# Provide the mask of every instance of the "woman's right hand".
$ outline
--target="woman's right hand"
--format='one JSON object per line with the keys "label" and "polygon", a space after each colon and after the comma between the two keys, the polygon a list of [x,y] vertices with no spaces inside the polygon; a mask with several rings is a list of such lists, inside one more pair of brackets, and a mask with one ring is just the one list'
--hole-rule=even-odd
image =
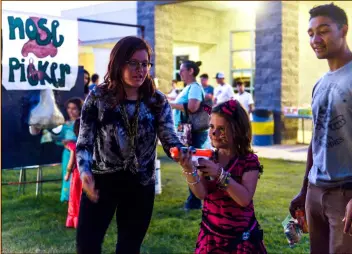
{"label": "woman's right hand", "polygon": [[96,203],[98,200],[99,196],[98,194],[98,190],[95,189],[95,183],[93,175],[89,172],[83,172],[82,175],[81,180],[82,178],[82,187],[87,196],[92,202]]}

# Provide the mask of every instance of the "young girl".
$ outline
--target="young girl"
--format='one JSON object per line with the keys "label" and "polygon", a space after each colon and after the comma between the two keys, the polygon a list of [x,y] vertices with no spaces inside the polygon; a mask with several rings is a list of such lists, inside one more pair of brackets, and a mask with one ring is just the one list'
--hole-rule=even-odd
{"label": "young girl", "polygon": [[195,251],[195,253],[267,253],[263,241],[263,233],[255,217],[253,199],[259,175],[262,171],[262,167],[251,148],[251,129],[248,115],[237,100],[230,100],[213,108],[211,116],[209,136],[215,151],[213,160],[199,159],[197,169],[192,163],[190,150],[182,153],[179,161],[189,186],[194,194],[199,198],[204,200],[202,220]]}
{"label": "young girl", "polygon": [[[65,103],[67,113],[69,117],[69,120],[65,122],[60,133],[55,137],[57,145],[64,145],[65,148],[62,155],[62,177],[66,176],[66,171],[68,163],[70,156],[70,151],[65,146],[66,140],[71,140],[76,143],[77,137],[74,133],[74,123],[76,119],[80,116],[83,103],[82,99],[75,97],[76,98],[71,98]],[[63,180],[62,183],[61,193],[60,200],[62,202],[68,202],[70,193],[70,179],[66,180],[68,181]]]}
{"label": "young girl", "polygon": [[[69,181],[71,173],[72,176],[70,188],[70,192],[68,206],[68,214],[66,222],[66,227],[72,227],[77,228],[78,221],[79,209],[80,199],[82,191],[82,184],[77,166],[76,159],[76,145],[75,141],[69,141],[65,143],[65,148],[70,151],[70,156],[69,161],[67,167],[67,172],[64,178],[65,181]],[[79,132],[80,122],[79,118],[74,121],[74,132],[77,137]]]}

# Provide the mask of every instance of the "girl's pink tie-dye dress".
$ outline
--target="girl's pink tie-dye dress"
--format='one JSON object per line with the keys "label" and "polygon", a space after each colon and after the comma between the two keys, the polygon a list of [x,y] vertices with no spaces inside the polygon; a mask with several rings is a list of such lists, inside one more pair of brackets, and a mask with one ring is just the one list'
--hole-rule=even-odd
{"label": "girl's pink tie-dye dress", "polygon": [[[216,181],[208,181],[208,194],[204,201],[201,226],[196,246],[195,253],[199,254],[212,253],[225,253],[238,254],[251,253],[260,254],[267,253],[263,241],[263,233],[255,217],[253,201],[246,207],[242,207],[233,200],[226,191],[217,188]],[[252,170],[257,170],[261,172],[262,168],[256,155],[252,154],[242,157],[233,158],[224,169],[231,173],[233,179],[240,183],[243,173]]]}

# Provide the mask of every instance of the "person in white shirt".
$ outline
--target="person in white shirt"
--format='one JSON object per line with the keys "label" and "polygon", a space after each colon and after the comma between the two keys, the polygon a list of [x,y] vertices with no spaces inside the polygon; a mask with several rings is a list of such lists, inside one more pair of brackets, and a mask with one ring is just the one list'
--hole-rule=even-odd
{"label": "person in white shirt", "polygon": [[236,95],[236,98],[241,104],[247,112],[251,119],[251,114],[254,110],[254,101],[252,96],[250,92],[245,91],[245,87],[243,82],[239,80],[239,81],[236,82],[236,84],[238,92]]}
{"label": "person in white shirt", "polygon": [[218,72],[215,78],[218,85],[214,90],[214,96],[213,98],[214,102],[214,106],[216,106],[216,105],[227,101],[235,98],[235,94],[231,85],[225,83],[225,77],[224,73],[220,72]]}
{"label": "person in white shirt", "polygon": [[176,98],[179,92],[178,91],[176,86],[177,84],[177,80],[172,80],[172,89],[166,96],[169,101],[174,101]]}

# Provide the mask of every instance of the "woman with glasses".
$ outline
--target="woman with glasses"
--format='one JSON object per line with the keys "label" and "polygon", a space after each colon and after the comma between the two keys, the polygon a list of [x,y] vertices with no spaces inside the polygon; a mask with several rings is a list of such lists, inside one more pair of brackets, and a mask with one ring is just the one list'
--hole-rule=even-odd
{"label": "woman with glasses", "polygon": [[115,213],[118,230],[118,238],[116,246],[116,253],[139,253],[142,242],[148,229],[152,214],[155,192],[155,161],[157,138],[159,138],[166,153],[170,156],[169,151],[172,146],[182,146],[175,133],[171,110],[165,95],[156,90],[153,80],[149,73],[151,66],[151,48],[142,38],[130,36],[120,40],[112,50],[107,72],[103,84],[96,86],[87,97],[82,110],[81,123],[77,145],[77,162],[82,181],[83,193],[81,198],[80,211],[77,233],[77,253],[101,253],[101,248],[105,233]]}

